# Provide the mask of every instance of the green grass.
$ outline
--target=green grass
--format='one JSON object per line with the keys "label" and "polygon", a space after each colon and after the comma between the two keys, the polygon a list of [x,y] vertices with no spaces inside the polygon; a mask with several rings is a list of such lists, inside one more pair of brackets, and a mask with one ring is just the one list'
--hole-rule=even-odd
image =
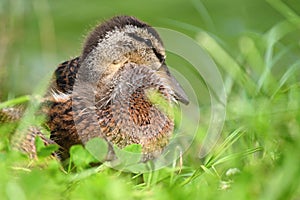
{"label": "green grass", "polygon": [[[123,13],[132,14],[156,26],[171,28],[189,34],[213,58],[222,74],[227,96],[226,117],[222,132],[216,146],[204,157],[199,157],[204,135],[208,128],[211,111],[207,89],[201,77],[197,77],[192,69],[182,69],[182,73],[190,76],[189,81],[195,89],[202,116],[198,125],[192,121],[187,126],[200,126],[190,148],[182,155],[182,164],[180,159],[157,171],[135,175],[114,170],[103,165],[92,167],[87,163],[95,161],[94,156],[84,149],[76,146],[72,150],[73,165],[65,168],[56,159],[49,159],[49,150],[37,143],[40,154],[39,160],[29,161],[27,157],[14,150],[10,144],[12,124],[0,124],[0,199],[130,199],[193,199],[300,199],[300,100],[299,39],[300,3],[293,1],[270,0],[264,1],[233,0],[225,3],[221,0],[167,1],[145,2],[145,5],[137,6],[138,1],[132,0],[118,4],[105,1],[88,5],[82,2],[26,1],[19,0],[13,1],[5,0],[0,2],[0,87],[0,108],[18,105],[22,103],[29,104],[29,109],[21,123],[39,123],[34,117],[33,112],[45,78],[49,76],[59,62],[72,56],[79,54],[82,36],[91,24],[116,14]],[[175,67],[191,67],[189,63],[169,53],[168,64]],[[183,117],[192,118],[193,114]]]}

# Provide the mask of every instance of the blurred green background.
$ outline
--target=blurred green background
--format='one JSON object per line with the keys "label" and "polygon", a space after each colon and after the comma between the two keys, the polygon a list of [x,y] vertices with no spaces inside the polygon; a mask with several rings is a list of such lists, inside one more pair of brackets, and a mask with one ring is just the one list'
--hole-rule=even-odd
{"label": "blurred green background", "polygon": [[223,77],[228,98],[226,121],[217,145],[204,159],[198,157],[204,134],[209,124],[210,110],[209,95],[206,90],[198,87],[206,88],[200,77],[194,76],[189,63],[169,53],[167,63],[176,68],[185,68],[184,74],[196,90],[199,99],[201,114],[201,124],[186,124],[200,128],[192,146],[183,156],[183,165],[175,164],[160,171],[142,175],[144,182],[136,184],[136,178],[107,169],[85,169],[87,161],[79,160],[84,166],[75,166],[73,170],[63,171],[58,163],[43,168],[19,167],[22,159],[18,160],[11,152],[6,140],[0,140],[0,171],[4,173],[0,178],[0,194],[8,199],[36,199],[40,195],[49,199],[65,198],[76,199],[95,198],[100,197],[114,199],[200,199],[296,199],[300,199],[300,81],[300,59],[300,2],[296,0],[158,0],[146,1],[130,0],[122,1],[26,0],[0,0],[0,98],[2,102],[27,94],[32,94],[41,81],[52,74],[58,64],[80,54],[84,38],[93,26],[104,20],[120,14],[133,15],[155,27],[164,27],[179,31],[195,39],[215,61]]}
{"label": "blurred green background", "polygon": [[[264,33],[277,23],[285,18],[266,1],[258,0],[232,0],[228,1],[216,0],[191,0],[139,1],[135,0],[121,1],[76,1],[66,0],[62,1],[32,0],[0,0],[0,43],[1,47],[0,54],[0,96],[2,100],[25,94],[29,94],[33,91],[33,87],[47,74],[51,73],[59,63],[80,54],[84,37],[94,25],[113,16],[122,14],[133,15],[147,22],[153,26],[169,28],[180,31],[194,38],[200,29],[208,31],[223,40],[230,49],[230,54],[237,55],[240,36],[246,32],[251,33]],[[300,10],[300,4],[295,0],[284,1],[296,12]],[[296,44],[297,34],[292,37],[284,37],[291,44]]]}

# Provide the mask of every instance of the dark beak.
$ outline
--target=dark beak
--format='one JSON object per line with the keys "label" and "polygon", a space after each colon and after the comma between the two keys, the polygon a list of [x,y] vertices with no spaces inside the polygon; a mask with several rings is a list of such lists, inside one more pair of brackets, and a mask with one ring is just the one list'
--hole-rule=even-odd
{"label": "dark beak", "polygon": [[168,83],[174,92],[175,96],[174,94],[175,99],[181,102],[186,105],[190,104],[189,103],[189,100],[187,95],[186,94],[183,89],[175,78],[170,72],[166,65],[166,64],[163,63],[161,67],[158,70],[159,74],[165,78],[167,79]]}

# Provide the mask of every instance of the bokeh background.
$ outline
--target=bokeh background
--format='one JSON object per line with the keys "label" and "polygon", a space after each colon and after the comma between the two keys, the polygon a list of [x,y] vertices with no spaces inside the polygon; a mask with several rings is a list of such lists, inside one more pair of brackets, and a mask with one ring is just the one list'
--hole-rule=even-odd
{"label": "bokeh background", "polygon": [[[51,73],[59,63],[80,54],[84,38],[94,25],[113,16],[123,14],[136,16],[154,26],[168,28],[180,31],[194,38],[201,29],[209,32],[220,38],[233,56],[238,56],[239,50],[239,42],[242,35],[249,34],[263,34],[280,21],[286,18],[266,1],[258,0],[232,0],[228,1],[216,0],[187,0],[143,1],[132,0],[124,1],[92,0],[87,2],[66,0],[62,1],[32,0],[0,0],[0,7],[0,87],[0,96],[2,100],[25,94],[30,94],[35,86],[47,73]],[[296,12],[300,12],[300,4],[295,0],[283,1]],[[284,38],[287,43],[297,45],[297,32]],[[273,68],[277,71],[285,70],[283,65]]]}
{"label": "bokeh background", "polygon": [[[168,53],[167,63],[183,74],[196,91],[201,115],[200,123],[185,124],[191,127],[199,127],[193,144],[180,161],[176,161],[173,165],[157,172],[141,174],[143,181],[137,181],[132,175],[127,175],[104,168],[96,169],[90,167],[84,158],[89,158],[88,153],[81,150],[81,154],[72,160],[75,164],[63,172],[59,164],[43,166],[43,170],[29,167],[14,167],[21,165],[11,152],[7,140],[0,140],[0,186],[0,195],[8,199],[36,199],[41,196],[46,199],[68,198],[73,199],[97,199],[101,198],[120,199],[200,199],[300,199],[300,84],[299,80],[300,74],[300,4],[299,0],[150,0],[146,1],[134,0],[119,1],[115,0],[92,0],[88,1],[78,0],[0,0],[0,101],[13,100],[17,97],[34,93],[41,83],[52,74],[58,64],[73,57],[80,55],[84,38],[92,27],[104,20],[120,14],[132,15],[156,27],[163,27],[179,31],[191,37],[208,53],[218,66],[224,81],[228,99],[226,108],[227,114],[220,138],[216,141],[218,145],[203,158],[198,156],[210,118],[210,97],[202,77],[195,74],[191,65],[183,59]],[[183,117],[192,118],[193,114]]]}

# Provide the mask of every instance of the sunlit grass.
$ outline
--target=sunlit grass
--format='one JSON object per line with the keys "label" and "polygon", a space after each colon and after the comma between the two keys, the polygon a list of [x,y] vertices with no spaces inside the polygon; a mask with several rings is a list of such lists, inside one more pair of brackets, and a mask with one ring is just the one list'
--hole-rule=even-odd
{"label": "sunlit grass", "polygon": [[[203,12],[202,17],[208,28],[201,28],[194,25],[173,20],[164,20],[182,29],[194,31],[195,39],[210,55],[218,65],[224,79],[228,98],[226,119],[222,133],[215,147],[203,158],[198,157],[203,131],[200,124],[199,132],[189,150],[182,156],[182,164],[180,159],[160,170],[135,175],[111,169],[105,165],[93,166],[88,163],[97,161],[90,152],[78,146],[73,148],[71,155],[72,164],[65,166],[55,159],[50,158],[48,150],[40,143],[39,149],[41,154],[38,160],[29,161],[25,155],[13,149],[9,141],[13,124],[5,123],[0,124],[0,196],[4,199],[35,199],[39,198],[48,199],[142,199],[264,199],[298,199],[300,195],[299,181],[300,177],[300,115],[299,50],[298,39],[293,45],[287,42],[290,36],[299,35],[299,15],[286,4],[278,0],[267,0],[268,4],[282,15],[284,19],[276,24],[270,24],[269,29],[262,33],[254,32],[250,30],[239,34],[234,45],[222,37],[223,32],[218,32],[213,20],[215,13],[211,13],[205,6],[205,0],[201,3],[194,1],[194,5],[199,12]],[[28,105],[28,109],[21,121],[23,123],[40,124],[40,119],[35,116],[38,101],[36,95],[42,93],[40,88],[35,94],[16,97],[8,88],[9,84],[4,84],[1,93],[1,99],[6,99],[0,105],[0,109],[24,104]],[[0,51],[0,64],[6,67],[19,64],[8,59],[17,57],[5,56],[14,49],[13,44],[5,43],[3,36],[10,38],[9,34],[17,32],[13,24],[8,30],[0,29],[0,42],[7,51]],[[54,44],[47,43],[47,27],[41,26],[41,38],[45,41],[40,44],[44,50],[54,48]],[[42,23],[51,19],[51,15],[39,13],[38,2],[34,2],[35,9]],[[10,79],[18,80],[19,74],[24,71],[9,70]],[[5,20],[13,22],[16,10],[9,10]],[[0,76],[4,80],[8,80],[7,73],[1,67]],[[203,116],[210,116],[210,110],[200,108]],[[261,19],[257,19],[254,14],[253,18],[259,23]],[[204,124],[209,119],[201,119]],[[188,126],[198,126],[198,124],[189,124]],[[49,9],[45,3],[44,8]],[[56,38],[52,35],[52,41]],[[187,118],[191,116],[182,116]]]}

